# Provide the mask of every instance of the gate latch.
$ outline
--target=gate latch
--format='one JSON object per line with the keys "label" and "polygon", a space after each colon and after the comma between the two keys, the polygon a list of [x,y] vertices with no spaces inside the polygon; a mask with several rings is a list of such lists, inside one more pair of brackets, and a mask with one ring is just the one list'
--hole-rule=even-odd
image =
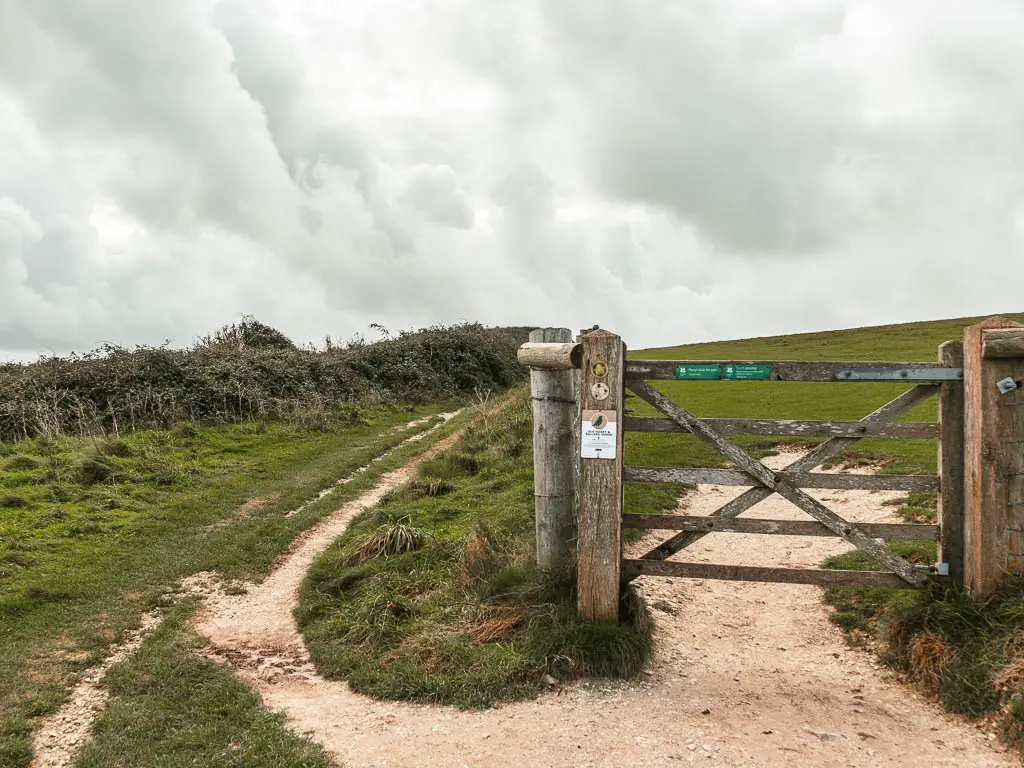
{"label": "gate latch", "polygon": [[1007,377],[995,383],[1001,394],[1007,394],[1019,388],[1024,384],[1024,380],[1016,380],[1011,377]]}

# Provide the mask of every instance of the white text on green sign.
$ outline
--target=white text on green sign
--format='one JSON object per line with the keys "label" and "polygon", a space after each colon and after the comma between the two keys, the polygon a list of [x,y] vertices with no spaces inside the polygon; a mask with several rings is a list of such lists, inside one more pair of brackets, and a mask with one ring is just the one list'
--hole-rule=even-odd
{"label": "white text on green sign", "polygon": [[731,365],[724,368],[724,378],[736,380],[769,380],[771,377],[771,366],[767,365]]}
{"label": "white text on green sign", "polygon": [[720,366],[710,365],[677,365],[675,369],[675,375],[677,379],[690,380],[716,380],[721,378],[722,371]]}

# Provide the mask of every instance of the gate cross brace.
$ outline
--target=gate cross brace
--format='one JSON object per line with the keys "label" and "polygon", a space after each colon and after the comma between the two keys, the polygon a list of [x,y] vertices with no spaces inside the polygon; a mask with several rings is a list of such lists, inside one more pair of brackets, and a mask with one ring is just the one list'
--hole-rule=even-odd
{"label": "gate cross brace", "polygon": [[735,463],[737,467],[749,474],[768,489],[779,494],[861,550],[870,555],[910,584],[922,586],[929,582],[928,576],[920,572],[911,564],[849,522],[840,517],[804,491],[776,475],[773,471],[721,434],[643,381],[632,381],[629,386],[637,395],[682,426],[687,428],[700,439]]}
{"label": "gate cross brace", "polygon": [[[938,387],[933,385],[918,385],[861,419],[861,423],[877,424],[892,421],[938,393]],[[808,472],[857,443],[861,438],[857,437],[849,438],[839,437],[826,441],[786,467],[784,471],[799,472]],[[736,517],[772,495],[774,491],[765,487],[758,486],[749,489],[713,513],[713,515],[730,518]],[[703,532],[682,531],[668,539],[644,555],[640,559],[664,560],[707,535]]]}

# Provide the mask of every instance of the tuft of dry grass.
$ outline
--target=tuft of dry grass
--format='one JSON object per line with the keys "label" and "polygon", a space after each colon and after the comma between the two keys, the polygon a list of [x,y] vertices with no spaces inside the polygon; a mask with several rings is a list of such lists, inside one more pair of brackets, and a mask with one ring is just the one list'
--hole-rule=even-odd
{"label": "tuft of dry grass", "polygon": [[486,522],[481,520],[477,522],[472,532],[466,540],[461,566],[462,584],[469,584],[486,579],[495,571],[499,556],[496,550],[495,541],[492,533]]}
{"label": "tuft of dry grass", "polygon": [[281,497],[279,493],[272,494],[274,495],[253,498],[248,501],[239,508],[238,516],[242,518],[247,518],[253,512],[273,505],[279,502]]}
{"label": "tuft of dry grass", "polygon": [[498,605],[479,605],[474,607],[470,613],[463,631],[468,636],[480,643],[488,643],[508,637],[518,625],[526,619],[529,612],[525,604],[500,604]]}
{"label": "tuft of dry grass", "polygon": [[421,548],[427,537],[424,532],[410,525],[402,523],[394,523],[385,526],[367,536],[356,549],[353,558],[357,565],[379,557],[391,557],[415,551]]}
{"label": "tuft of dry grass", "polygon": [[927,632],[913,636],[908,645],[909,657],[909,672],[911,677],[922,684],[927,690],[933,693],[938,692],[943,674],[958,661],[958,653],[936,633]]}
{"label": "tuft of dry grass", "polygon": [[455,489],[452,483],[442,480],[436,480],[432,481],[417,481],[411,484],[411,490],[421,496],[431,498],[447,495]]}

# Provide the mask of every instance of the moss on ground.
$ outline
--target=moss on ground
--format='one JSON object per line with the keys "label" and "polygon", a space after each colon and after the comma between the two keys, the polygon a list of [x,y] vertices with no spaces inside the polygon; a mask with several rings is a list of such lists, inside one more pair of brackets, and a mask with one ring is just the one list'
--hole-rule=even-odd
{"label": "moss on ground", "polygon": [[[534,565],[534,528],[529,413],[525,397],[518,397],[507,408],[473,424],[459,445],[421,465],[417,481],[389,496],[379,507],[361,515],[314,565],[305,582],[296,614],[318,670],[328,677],[348,680],[354,689],[377,697],[439,702],[472,708],[535,695],[545,688],[545,675],[564,680],[586,675],[628,677],[640,671],[651,654],[651,626],[647,609],[631,590],[623,598],[620,624],[590,624],[577,618],[574,572],[543,573]],[[403,540],[408,546],[384,552],[381,540]]]}

